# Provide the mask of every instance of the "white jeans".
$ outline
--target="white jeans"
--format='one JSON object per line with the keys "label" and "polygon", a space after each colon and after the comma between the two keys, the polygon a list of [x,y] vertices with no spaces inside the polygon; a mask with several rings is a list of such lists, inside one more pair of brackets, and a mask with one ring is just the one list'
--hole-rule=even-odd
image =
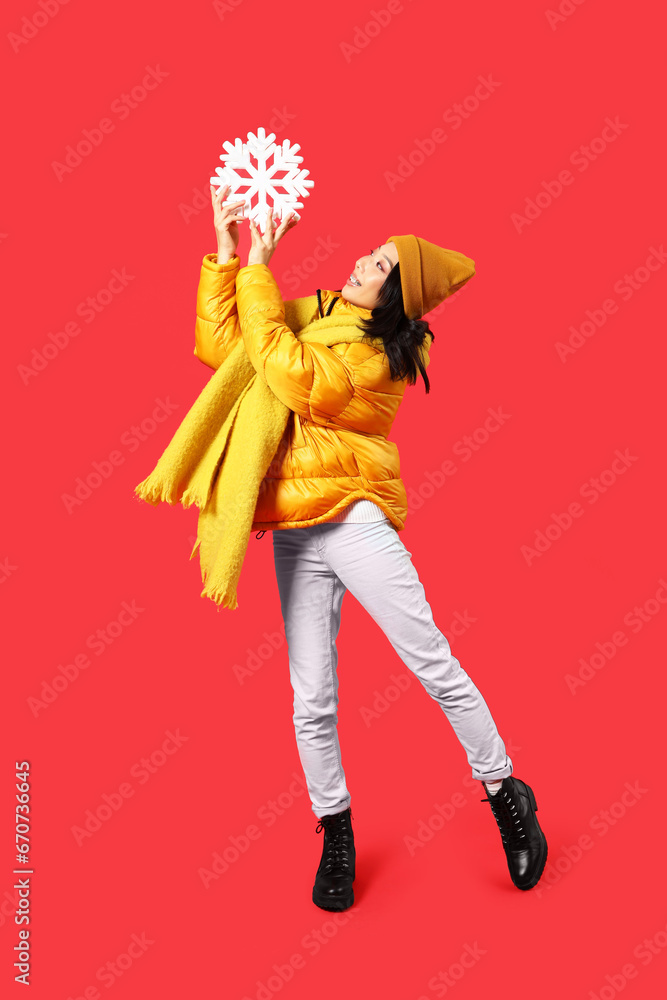
{"label": "white jeans", "polygon": [[390,520],[371,523],[328,522],[301,528],[272,530],[276,574],[288,648],[290,677],[294,695],[294,723],[297,746],[314,814],[319,817],[345,810],[350,804],[337,733],[338,682],[336,640],[340,626],[343,597],[348,589],[384,632],[394,649],[445,713],[465,751],[475,779],[487,781],[499,780],[512,774],[513,766],[484,698],[451,651],[448,641],[435,624],[431,608],[409,553]]}

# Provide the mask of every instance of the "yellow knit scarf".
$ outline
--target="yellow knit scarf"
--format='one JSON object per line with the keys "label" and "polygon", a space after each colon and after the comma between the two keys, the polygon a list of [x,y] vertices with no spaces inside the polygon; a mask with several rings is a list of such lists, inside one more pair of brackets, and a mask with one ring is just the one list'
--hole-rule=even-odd
{"label": "yellow knit scarf", "polygon": [[[216,605],[234,609],[238,606],[237,587],[248,543],[262,481],[275,455],[286,427],[290,410],[257,374],[248,357],[242,338],[212,376],[184,418],[149,476],[135,487],[134,494],[154,506],[164,501],[172,505],[179,503],[185,508],[195,504],[199,509],[197,539],[189,558],[193,558],[198,547],[204,588],[199,596],[212,598]],[[318,319],[294,334],[300,342],[330,345],[361,340],[365,333],[358,325],[358,316],[341,313]],[[373,345],[383,347],[380,338]]]}

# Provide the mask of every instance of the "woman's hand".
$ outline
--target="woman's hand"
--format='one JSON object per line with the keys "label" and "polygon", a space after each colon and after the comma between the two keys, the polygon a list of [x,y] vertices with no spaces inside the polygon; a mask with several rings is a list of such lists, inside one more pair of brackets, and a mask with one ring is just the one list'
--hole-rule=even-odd
{"label": "woman's hand", "polygon": [[218,264],[224,264],[234,255],[239,242],[240,234],[237,221],[244,221],[243,210],[238,207],[245,205],[245,199],[223,207],[222,203],[230,188],[229,184],[216,189],[213,185],[210,185],[214,217],[214,225],[217,237],[218,249]]}
{"label": "woman's hand", "polygon": [[274,232],[273,208],[269,208],[267,212],[267,218],[266,233],[262,235],[257,225],[250,219],[250,230],[252,242],[248,257],[248,264],[268,264],[279,242],[285,234],[297,224],[298,220],[294,212],[289,213],[279,224]]}

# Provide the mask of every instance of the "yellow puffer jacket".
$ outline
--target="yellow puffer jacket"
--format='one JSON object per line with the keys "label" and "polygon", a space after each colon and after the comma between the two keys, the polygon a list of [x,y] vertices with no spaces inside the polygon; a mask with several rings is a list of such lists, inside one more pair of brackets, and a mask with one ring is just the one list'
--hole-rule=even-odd
{"label": "yellow puffer jacket", "polygon": [[[366,342],[341,343],[330,347],[315,343],[300,343],[293,334],[321,316],[343,313],[370,318],[371,310],[348,303],[338,292],[320,289],[321,313],[317,295],[284,301],[269,266],[258,263],[241,268],[238,255],[220,266],[214,253],[203,257],[198,291],[194,355],[216,370],[243,336],[248,356],[259,375],[291,410],[283,438],[261,488],[251,530],[302,527],[327,521],[354,500],[365,497],[383,509],[398,532],[404,528],[407,514],[407,497],[401,476],[398,448],[387,438],[408,382],[391,380],[388,360],[382,348]],[[425,338],[421,356],[425,367],[429,364],[430,337]]]}

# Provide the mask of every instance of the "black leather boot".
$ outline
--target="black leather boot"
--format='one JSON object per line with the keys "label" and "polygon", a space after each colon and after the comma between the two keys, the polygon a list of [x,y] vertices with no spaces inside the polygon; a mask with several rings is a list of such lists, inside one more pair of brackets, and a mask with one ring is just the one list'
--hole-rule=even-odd
{"label": "black leather boot", "polygon": [[352,816],[350,806],[345,811],[321,817],[316,828],[316,834],[324,830],[324,840],[322,856],[317,872],[312,894],[313,902],[321,908],[330,911],[341,911],[351,907],[354,901],[353,883],[355,876],[356,854],[351,820]]}
{"label": "black leather boot", "polygon": [[535,886],[542,875],[546,862],[548,848],[546,838],[538,823],[536,815],[537,805],[532,788],[520,779],[510,776],[503,779],[502,787],[495,795],[489,794],[488,798],[480,800],[489,802],[495,819],[499,828],[512,882],[520,889],[527,890]]}

